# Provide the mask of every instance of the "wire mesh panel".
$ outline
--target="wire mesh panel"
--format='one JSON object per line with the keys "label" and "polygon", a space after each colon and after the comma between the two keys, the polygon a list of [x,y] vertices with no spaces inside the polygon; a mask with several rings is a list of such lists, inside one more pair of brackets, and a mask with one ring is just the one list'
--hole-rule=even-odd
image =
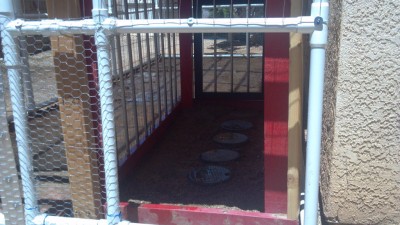
{"label": "wire mesh panel", "polygon": [[[97,219],[105,217],[105,175],[103,148],[103,140],[106,124],[101,119],[101,86],[99,76],[100,65],[96,45],[93,36],[80,34],[72,35],[43,35],[38,31],[36,35],[18,36],[13,43],[19,58],[12,67],[3,66],[2,70],[16,68],[16,85],[20,87],[18,96],[23,98],[24,106],[11,104],[10,85],[5,86],[6,111],[9,119],[11,140],[15,154],[22,149],[17,150],[18,134],[13,127],[15,115],[12,111],[16,108],[27,112],[21,115],[26,123],[26,149],[29,153],[30,163],[19,167],[32,166],[27,178],[33,185],[33,194],[39,205],[39,212],[60,216]],[[116,135],[112,141],[116,142],[118,157],[118,162],[121,166],[173,110],[180,100],[180,77],[178,52],[179,44],[175,34],[144,34],[128,33],[109,36],[110,43],[105,47],[111,51],[108,60],[111,66],[114,116]],[[152,18],[156,15],[163,18],[171,18],[179,16],[174,1],[149,1],[115,1],[117,11],[111,12],[114,16],[130,19]],[[60,11],[63,17],[76,18],[82,6],[67,1],[67,12]],[[49,0],[49,18],[57,17],[60,10],[60,6]],[[4,75],[4,82],[8,84],[8,76]]]}
{"label": "wire mesh panel", "polygon": [[[22,60],[29,63],[29,69],[35,100],[39,104],[37,108],[29,112],[28,117],[29,144],[31,149],[33,161],[33,174],[35,181],[37,199],[41,205],[41,210],[50,212],[59,215],[89,218],[98,218],[102,217],[101,185],[102,181],[100,171],[102,165],[99,132],[98,94],[96,95],[96,79],[93,75],[93,70],[88,69],[87,60],[91,58],[94,53],[88,46],[89,39],[82,35],[64,36],[50,37],[51,42],[45,47],[52,50],[45,51],[39,48],[37,52]],[[43,38],[33,37],[35,41],[26,45],[27,48],[35,48],[34,43],[43,42]],[[21,44],[21,51],[26,51]]]}

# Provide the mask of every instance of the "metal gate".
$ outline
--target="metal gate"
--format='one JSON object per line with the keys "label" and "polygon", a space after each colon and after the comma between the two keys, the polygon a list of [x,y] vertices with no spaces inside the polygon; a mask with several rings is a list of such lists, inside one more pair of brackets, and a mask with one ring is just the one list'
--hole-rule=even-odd
{"label": "metal gate", "polygon": [[[195,90],[196,98],[209,97],[222,97],[252,99],[262,99],[263,95],[263,39],[264,35],[261,33],[250,33],[210,33],[194,34],[194,41],[195,77]],[[234,1],[218,0],[209,0],[205,1],[197,1],[195,7],[196,16],[199,18],[263,18],[265,14],[264,1],[254,1],[238,0]]]}

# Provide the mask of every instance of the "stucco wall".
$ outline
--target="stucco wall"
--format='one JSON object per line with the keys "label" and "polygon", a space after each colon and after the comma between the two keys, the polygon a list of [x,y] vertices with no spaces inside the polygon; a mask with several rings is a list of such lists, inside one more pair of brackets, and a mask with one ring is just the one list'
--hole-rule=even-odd
{"label": "stucco wall", "polygon": [[324,213],[328,221],[333,223],[350,224],[380,224],[385,225],[400,224],[400,0],[332,0],[327,69],[326,74],[325,90],[323,151],[321,173],[321,189]]}

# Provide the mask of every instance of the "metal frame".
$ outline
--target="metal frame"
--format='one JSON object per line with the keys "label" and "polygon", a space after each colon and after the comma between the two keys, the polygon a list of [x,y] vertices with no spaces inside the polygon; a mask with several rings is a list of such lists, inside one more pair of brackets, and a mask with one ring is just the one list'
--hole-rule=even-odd
{"label": "metal frame", "polygon": [[20,57],[18,46],[15,39],[9,32],[2,30],[1,35],[3,47],[5,65],[8,70],[9,85],[13,112],[16,137],[20,169],[20,173],[22,181],[22,187],[24,195],[24,204],[25,220],[26,224],[30,224],[33,219],[39,212],[35,191],[34,179],[33,175],[32,154],[30,143],[30,137],[28,127],[27,109],[25,102],[24,88],[22,82],[23,78],[22,77],[23,62]]}
{"label": "metal frame", "polygon": [[[312,51],[311,64],[316,64],[312,71],[311,82],[310,89],[315,89],[316,94],[309,101],[316,104],[309,104],[309,112],[314,111],[316,115],[309,113],[309,122],[313,119],[312,133],[310,128],[309,141],[312,145],[309,150],[313,152],[312,157],[319,159],[320,144],[318,141],[321,134],[322,100],[324,63],[318,64],[322,58],[322,63],[324,58],[327,35],[327,27],[325,22],[317,17],[314,24],[305,18],[300,18],[300,22],[293,24],[293,20],[282,18],[273,22],[266,20],[256,23],[257,20],[246,19],[247,24],[241,24],[240,20],[228,19],[230,20],[216,19],[211,21],[190,19],[184,22],[184,20],[140,21],[106,20],[107,10],[103,0],[93,1],[93,20],[79,21],[53,21],[42,24],[38,22],[24,22],[20,20],[12,21],[1,32],[11,89],[11,97],[15,122],[19,157],[21,168],[21,174],[25,199],[25,218],[27,224],[31,224],[33,220],[39,213],[33,184],[32,167],[28,133],[25,101],[22,82],[21,62],[15,42],[13,37],[43,31],[43,35],[72,34],[95,34],[97,49],[99,68],[101,115],[103,131],[103,144],[106,185],[107,209],[107,218],[108,224],[116,224],[120,222],[120,217],[118,185],[115,126],[112,87],[113,83],[110,60],[109,39],[111,34],[136,32],[143,33],[171,31],[186,33],[218,32],[222,30],[226,32],[280,32],[299,31],[309,33],[319,29],[323,30],[312,35]],[[306,160],[314,164],[307,165],[306,192],[307,199],[309,195],[309,203],[306,199],[306,214],[311,220],[310,224],[314,224],[317,202],[314,197],[319,193],[315,190],[318,186],[319,161]],[[316,2],[313,9],[316,17],[321,11],[321,3]],[[324,4],[323,17],[327,18],[328,6]]]}

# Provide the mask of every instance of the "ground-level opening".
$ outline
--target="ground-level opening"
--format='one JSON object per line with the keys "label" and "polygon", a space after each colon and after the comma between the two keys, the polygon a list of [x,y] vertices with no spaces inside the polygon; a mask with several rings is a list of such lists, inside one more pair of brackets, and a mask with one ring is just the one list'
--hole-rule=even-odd
{"label": "ground-level opening", "polygon": [[[163,138],[156,143],[150,154],[141,160],[129,177],[120,184],[121,196],[121,201],[139,204],[147,203],[158,204],[186,205],[213,208],[229,209],[264,212],[264,176],[263,135],[263,115],[262,108],[252,110],[236,107],[202,103],[195,103],[193,108],[185,110],[178,114],[175,120],[171,125]],[[239,158],[235,160],[221,163],[208,163],[200,159],[200,154],[213,149],[228,148],[213,141],[213,137],[217,134],[224,131],[220,126],[225,120],[245,120],[253,123],[253,128],[240,132],[249,136],[249,141],[239,146],[229,147],[240,154]],[[222,166],[231,170],[231,177],[227,182],[211,185],[200,185],[192,182],[187,178],[192,169],[211,164]]]}

